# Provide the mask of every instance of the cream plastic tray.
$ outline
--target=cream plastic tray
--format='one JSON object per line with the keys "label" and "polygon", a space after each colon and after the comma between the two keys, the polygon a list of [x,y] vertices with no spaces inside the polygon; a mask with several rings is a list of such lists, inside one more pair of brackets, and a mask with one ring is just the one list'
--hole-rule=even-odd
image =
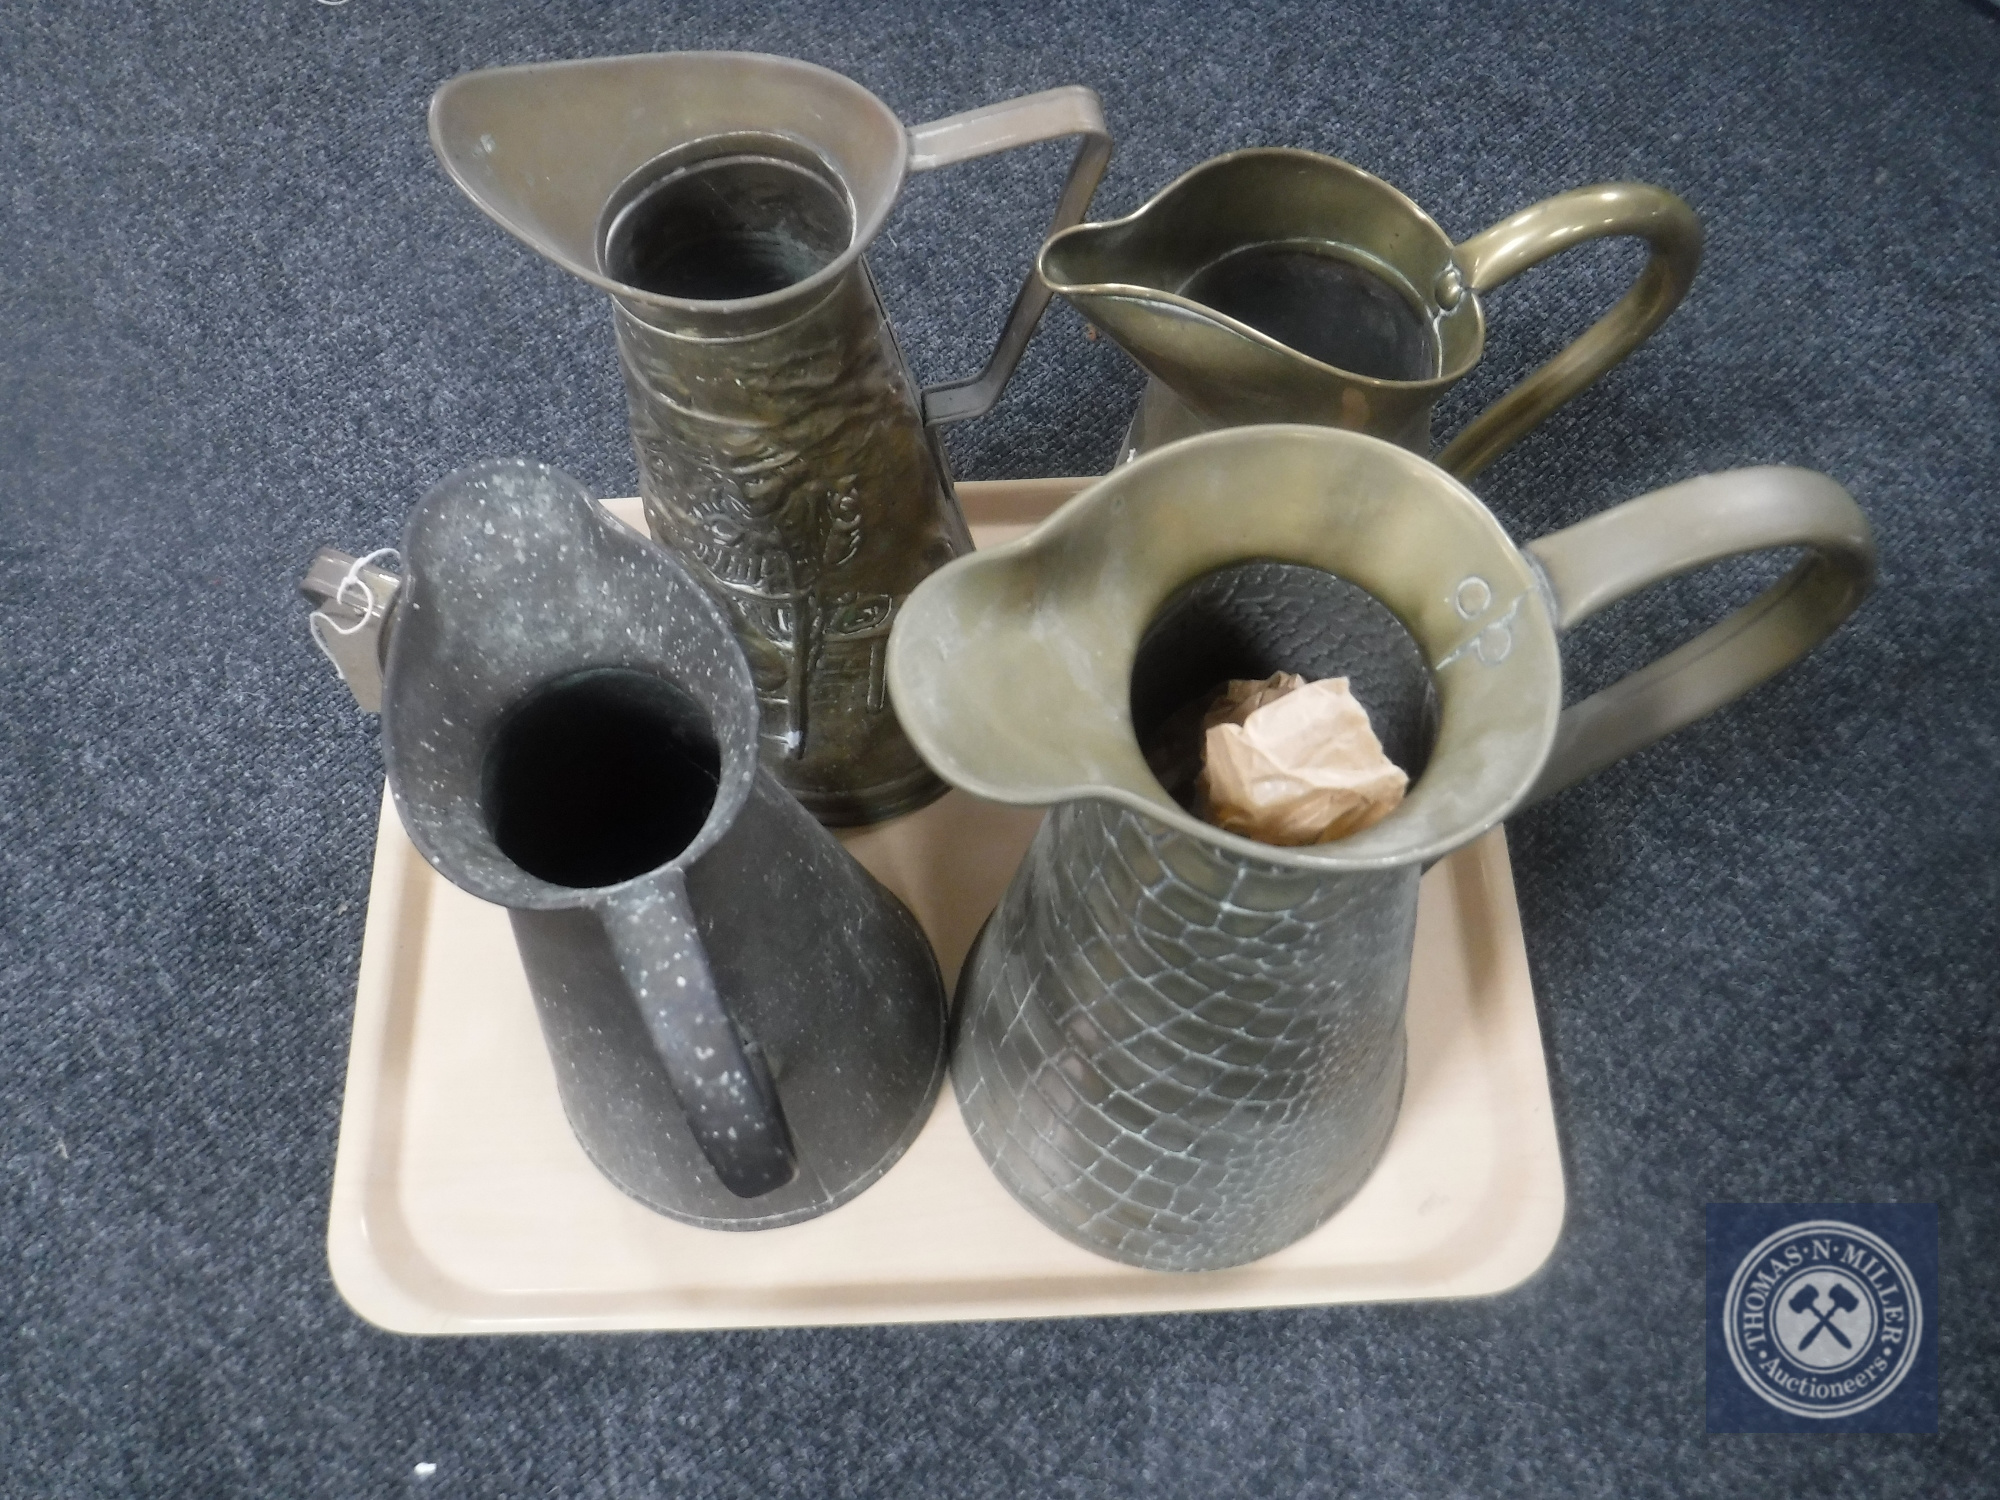
{"label": "cream plastic tray", "polygon": [[[848,1205],[806,1224],[750,1234],[701,1230],[655,1215],[601,1178],[568,1131],[504,910],[478,902],[434,875],[407,839],[385,795],[375,858],[330,1210],[329,1256],[336,1287],[359,1315],[388,1330],[420,1334],[708,1328],[1117,1314],[1487,1295],[1518,1285],[1548,1258],[1562,1225],[1564,1189],[1543,1053],[1503,833],[1497,830],[1431,870],[1423,881],[1409,1000],[1409,1077],[1402,1112],[1382,1163],[1352,1202],[1312,1236],[1247,1267],[1185,1276],[1143,1271],[1098,1258],[1047,1230],[998,1186],[964,1130],[948,1085],[910,1152],[877,1184]],[[1039,823],[1039,811],[997,807],[955,792],[913,817],[846,837],[847,844],[923,921],[949,981]],[[982,546],[1018,535],[1085,481],[964,483],[960,493]],[[637,502],[612,501],[613,512],[637,525]]]}

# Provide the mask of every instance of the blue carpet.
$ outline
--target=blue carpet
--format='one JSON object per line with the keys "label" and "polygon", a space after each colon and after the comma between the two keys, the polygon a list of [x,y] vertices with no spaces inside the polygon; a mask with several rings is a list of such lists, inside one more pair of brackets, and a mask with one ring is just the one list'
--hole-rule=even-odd
{"label": "blue carpet", "polygon": [[[1999,1026],[2000,822],[2000,324],[2000,14],[1965,0],[1880,6],[1759,0],[956,6],[877,0],[655,3],[18,4],[0,24],[0,1372],[0,1489],[70,1496],[1712,1495],[1994,1493],[2000,1392]],[[584,54],[727,46],[794,54],[851,74],[913,121],[1063,82],[1095,85],[1121,143],[1096,213],[1125,212],[1187,165],[1242,144],[1295,144],[1343,155],[1399,184],[1459,236],[1565,186],[1629,175],[1678,189],[1706,218],[1710,253],[1690,301],[1653,342],[1490,470],[1479,488],[1523,538],[1700,470],[1780,460],[1830,470],[1861,499],[1884,549],[1881,591],[1828,648],[1749,699],[1514,822],[1510,833],[1566,1157],[1569,1220],[1548,1268],[1492,1301],[1171,1318],[688,1336],[404,1340],[361,1324],[332,1290],[322,1244],[380,772],[376,743],[307,641],[292,581],[316,544],[381,545],[430,481],[475,457],[520,453],[562,466],[609,495],[636,487],[605,307],[478,216],[430,159],[423,108],[439,80],[475,66]],[[1942,1227],[1939,1436],[1706,1437],[1703,1422],[1703,1209],[1713,1200],[1936,1202]],[[1061,147],[917,179],[873,260],[919,374],[947,379],[976,365],[1041,230]],[[950,434],[964,476],[1083,472],[1107,465],[1139,384],[1124,357],[1058,306],[996,414]],[[1582,251],[1496,294],[1489,358],[1439,414],[1446,434],[1607,303],[1633,268],[1629,246]],[[1684,581],[1595,621],[1575,642],[1579,689],[1657,653],[1763,576],[1739,567]]]}

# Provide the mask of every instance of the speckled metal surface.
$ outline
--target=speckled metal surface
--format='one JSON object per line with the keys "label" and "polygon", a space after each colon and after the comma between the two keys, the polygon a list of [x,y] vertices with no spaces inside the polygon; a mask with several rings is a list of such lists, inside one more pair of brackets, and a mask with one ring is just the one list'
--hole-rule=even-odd
{"label": "speckled metal surface", "polygon": [[[384,755],[397,808],[413,842],[438,871],[473,895],[509,908],[568,1120],[589,1156],[617,1186],[662,1214],[714,1228],[769,1228],[822,1214],[864,1189],[899,1157],[925,1119],[943,1076],[944,1004],[937,966],[918,924],[758,765],[756,703],[746,666],[721,612],[672,555],[603,514],[576,482],[540,464],[498,460],[458,472],[431,491],[405,531],[406,580],[391,618],[383,704]],[[709,753],[712,780],[668,793],[694,799],[698,830],[604,882],[543,872],[507,835],[515,797],[497,752],[539,693],[594,678],[666,683],[693,706],[683,737]],[[642,788],[621,788],[604,809],[615,820],[645,802]],[[701,780],[702,770],[662,766],[658,774]]]}

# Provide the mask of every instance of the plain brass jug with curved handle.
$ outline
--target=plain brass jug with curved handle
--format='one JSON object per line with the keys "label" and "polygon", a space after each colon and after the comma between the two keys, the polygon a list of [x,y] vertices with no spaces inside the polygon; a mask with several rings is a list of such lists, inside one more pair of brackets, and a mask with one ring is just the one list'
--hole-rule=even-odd
{"label": "plain brass jug with curved handle", "polygon": [[[1269,1253],[1313,1230],[1358,1190],[1386,1146],[1403,1095],[1406,997],[1421,871],[1518,810],[1721,706],[1801,658],[1853,611],[1872,585],[1875,553],[1867,521],[1844,489],[1823,475],[1790,468],[1747,469],[1673,485],[1519,548],[1470,492],[1436,466],[1380,439],[1324,428],[1281,425],[1199,435],[1113,471],[1023,540],[960,560],[919,587],[890,646],[890,688],[916,745],[947,780],[981,798],[1052,808],[961,972],[951,1067],[960,1107],[975,1142],[1004,1184],[1049,1226],[1100,1254],[1159,1270],[1215,1270]],[[1223,682],[1280,671],[1349,679],[1412,785],[1403,803],[1374,827],[1331,843],[1291,849],[1254,842],[1198,820],[1165,767],[1184,761],[1163,741],[1192,726]],[[1799,548],[1807,556],[1759,597],[1676,652],[1565,709],[1558,632],[1661,579],[1740,553]]]}
{"label": "plain brass jug with curved handle", "polygon": [[1303,150],[1261,147],[1220,156],[1189,171],[1128,217],[1057,233],[1043,247],[1037,265],[1042,279],[1121,345],[1151,376],[1125,444],[1125,460],[1193,432],[1257,422],[1304,422],[1366,432],[1430,457],[1432,407],[1482,356],[1486,327],[1480,296],[1565,248],[1607,236],[1641,237],[1652,252],[1632,289],[1602,319],[1477,416],[1436,458],[1442,468],[1468,479],[1650,336],[1685,296],[1700,263],[1702,225],[1686,203],[1665,189],[1631,181],[1583,187],[1540,202],[1456,245],[1420,207],[1391,185],[1344,161]]}
{"label": "plain brass jug with curved handle", "polygon": [[944,790],[901,735],[883,689],[883,651],[898,608],[922,577],[970,548],[936,428],[989,410],[1025,349],[1051,294],[1030,270],[986,367],[974,378],[920,392],[908,371],[864,259],[909,175],[1036,142],[1080,138],[1053,220],[1056,229],[1079,222],[1111,155],[1097,96],[1085,87],[1058,88],[907,128],[882,101],[846,77],[798,60],[744,53],[690,52],[580,60],[491,69],[449,80],[431,103],[431,141],[444,168],[481,209],[539,253],[610,295],[648,524],[655,538],[679,552],[726,610],[750,660],[762,707],[761,754],[773,773],[825,824],[864,824],[912,811]]}

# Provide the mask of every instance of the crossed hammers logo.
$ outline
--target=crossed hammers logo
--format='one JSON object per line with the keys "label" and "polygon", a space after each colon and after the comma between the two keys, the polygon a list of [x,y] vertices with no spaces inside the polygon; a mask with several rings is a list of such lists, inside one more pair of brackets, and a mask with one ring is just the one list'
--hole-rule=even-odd
{"label": "crossed hammers logo", "polygon": [[1789,1301],[1791,1311],[1799,1314],[1816,1313],[1817,1321],[1798,1343],[1797,1351],[1802,1352],[1812,1344],[1823,1329],[1845,1348],[1852,1349],[1852,1342],[1833,1322],[1838,1313],[1855,1311],[1859,1306],[1859,1301],[1847,1287],[1837,1282],[1828,1290],[1828,1300],[1833,1304],[1829,1310],[1817,1307],[1819,1290],[1809,1284]]}

